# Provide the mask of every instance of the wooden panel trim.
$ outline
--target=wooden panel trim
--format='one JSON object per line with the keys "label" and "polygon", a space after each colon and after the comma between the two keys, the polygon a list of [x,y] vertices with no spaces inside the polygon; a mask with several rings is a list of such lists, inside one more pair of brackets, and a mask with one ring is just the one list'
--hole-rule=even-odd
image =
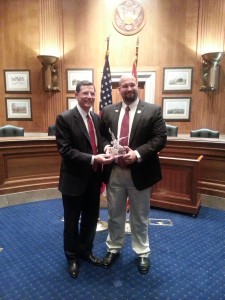
{"label": "wooden panel trim", "polygon": [[44,138],[5,138],[0,140],[0,195],[26,191],[50,188],[53,188],[58,186],[60,163],[61,159],[57,149],[55,137],[48,137]]}
{"label": "wooden panel trim", "polygon": [[[181,210],[190,213],[196,213],[199,207],[201,199],[199,194],[203,194],[225,198],[225,139],[205,139],[199,140],[192,138],[183,139],[175,138],[168,138],[167,146],[160,152],[160,158],[162,165],[162,169],[166,168],[164,179],[155,187],[153,187],[153,198],[151,202],[152,205],[164,208]],[[20,192],[51,188],[56,188],[58,184],[61,158],[58,152],[55,138],[54,136],[42,137],[30,137],[0,138],[0,195],[3,195]],[[166,190],[162,196],[163,181],[169,173],[177,171],[185,175],[183,183],[179,189],[174,182],[175,188],[167,192]],[[172,198],[180,199],[178,204],[171,201]],[[194,183],[198,177],[197,186]],[[187,188],[182,190],[182,186]],[[159,200],[163,195],[163,199]],[[25,161],[25,164],[21,163]]]}
{"label": "wooden panel trim", "polygon": [[151,206],[170,209],[184,212],[188,213],[197,214],[200,207],[200,196],[198,193],[199,165],[203,158],[203,156],[196,157],[196,159],[169,157],[163,157],[159,156],[162,168],[163,175],[163,179],[154,186],[153,185],[151,201]]}
{"label": "wooden panel trim", "polygon": [[225,139],[202,139],[188,138],[184,139],[176,138],[168,138],[167,146],[159,154],[168,157],[183,157],[194,158],[197,156],[203,155],[204,157],[200,166],[199,172],[198,191],[201,194],[206,194],[219,197],[225,198]]}

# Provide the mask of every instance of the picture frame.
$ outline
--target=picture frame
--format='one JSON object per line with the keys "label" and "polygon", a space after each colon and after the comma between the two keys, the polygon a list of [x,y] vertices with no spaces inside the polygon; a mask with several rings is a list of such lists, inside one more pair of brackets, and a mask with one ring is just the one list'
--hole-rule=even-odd
{"label": "picture frame", "polygon": [[174,67],[176,68],[170,67],[172,68],[164,68],[163,71],[163,92],[174,92],[172,93],[179,92],[191,92],[192,90],[192,86],[193,68],[191,67]]}
{"label": "picture frame", "polygon": [[74,97],[68,97],[67,100],[67,108],[70,109],[74,108],[77,104],[78,102],[76,98]]}
{"label": "picture frame", "polygon": [[[67,97],[67,107],[68,109],[72,109],[76,106],[78,102],[76,98],[74,97]],[[93,111],[93,107],[91,107],[90,110]]]}
{"label": "picture frame", "polygon": [[5,98],[6,104],[6,114],[7,120],[32,120],[32,115],[31,98]]}
{"label": "picture frame", "polygon": [[163,116],[164,120],[175,121],[190,121],[191,102],[192,98],[190,97],[163,97],[162,100],[163,106],[162,110],[163,112]]}
{"label": "picture frame", "polygon": [[4,70],[5,90],[6,93],[29,93],[31,92],[30,75],[30,70]]}
{"label": "picture frame", "polygon": [[93,83],[93,77],[94,69],[90,68],[82,69],[68,69],[66,70],[67,74],[67,92],[73,92],[76,90],[76,86],[79,81],[83,80],[87,80]]}

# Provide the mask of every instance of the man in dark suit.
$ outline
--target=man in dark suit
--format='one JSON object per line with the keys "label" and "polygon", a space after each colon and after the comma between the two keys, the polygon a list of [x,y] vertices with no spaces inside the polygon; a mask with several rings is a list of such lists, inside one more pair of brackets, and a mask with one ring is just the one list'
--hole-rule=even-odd
{"label": "man in dark suit", "polygon": [[[125,224],[127,199],[129,199],[130,209],[130,220],[132,248],[137,255],[137,263],[139,272],[143,274],[148,273],[150,266],[149,253],[150,255],[150,248],[148,236],[148,231],[149,221],[148,217],[150,205],[150,194],[152,185],[158,182],[162,177],[160,164],[158,156],[158,152],[165,147],[167,138],[165,123],[161,113],[161,108],[156,105],[147,103],[142,101],[138,98],[138,89],[135,77],[131,75],[123,75],[119,82],[119,90],[122,97],[123,101],[117,104],[110,105],[105,107],[102,112],[102,126],[104,133],[103,147],[107,153],[112,153],[111,143],[113,136],[119,138],[121,143],[128,138],[127,146],[124,146],[126,153],[123,157],[119,157],[110,165],[104,166],[105,180],[107,184],[107,194],[109,218],[108,222],[107,253],[103,261],[104,268],[109,268],[114,263],[120,252],[124,241],[125,231]],[[128,111],[129,119],[129,125],[124,125],[122,120],[126,110]],[[124,132],[126,126],[128,127],[128,131],[127,136],[121,136],[121,127]]]}
{"label": "man in dark suit", "polygon": [[78,102],[77,106],[58,115],[56,121],[56,139],[59,152],[62,158],[59,183],[59,189],[62,194],[64,213],[64,251],[68,264],[68,271],[71,277],[75,278],[78,276],[80,259],[86,260],[95,265],[101,265],[102,261],[93,255],[92,251],[93,245],[99,213],[100,193],[100,189],[102,182],[102,164],[112,163],[112,158],[102,153],[102,143],[99,128],[99,116],[90,110],[94,103],[95,99],[95,88],[91,82],[86,81],[82,81],[77,84],[75,95]]}

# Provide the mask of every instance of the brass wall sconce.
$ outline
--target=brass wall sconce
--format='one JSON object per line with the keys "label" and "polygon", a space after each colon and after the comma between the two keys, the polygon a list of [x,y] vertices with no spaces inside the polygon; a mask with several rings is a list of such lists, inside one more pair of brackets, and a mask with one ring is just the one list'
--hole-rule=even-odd
{"label": "brass wall sconce", "polygon": [[200,91],[208,92],[209,91],[216,91],[218,88],[219,68],[219,63],[224,56],[225,52],[214,52],[210,53],[207,53],[202,55],[203,62],[202,63],[202,87],[201,85]]}
{"label": "brass wall sconce", "polygon": [[45,91],[50,92],[59,92],[58,81],[58,67],[57,63],[59,59],[58,57],[47,55],[41,55],[37,56],[37,57],[39,61],[40,61],[43,66],[44,72],[44,79]]}

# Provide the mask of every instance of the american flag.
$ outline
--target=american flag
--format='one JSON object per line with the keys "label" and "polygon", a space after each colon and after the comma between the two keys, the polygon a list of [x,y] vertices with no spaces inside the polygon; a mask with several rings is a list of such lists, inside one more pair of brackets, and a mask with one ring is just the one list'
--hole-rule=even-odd
{"label": "american flag", "polygon": [[[103,108],[103,107],[108,106],[106,105],[112,104],[112,88],[111,75],[109,61],[108,57],[108,53],[107,52],[105,59],[105,64],[103,69],[103,73],[101,81],[101,90],[100,97],[99,108],[100,116]],[[100,194],[101,194],[105,193],[106,189],[106,184],[102,183]]]}
{"label": "american flag", "polygon": [[111,75],[109,62],[108,57],[108,55],[106,55],[104,68],[103,69],[103,73],[101,83],[101,90],[99,108],[100,113],[104,107],[110,104],[112,104],[112,88]]}

